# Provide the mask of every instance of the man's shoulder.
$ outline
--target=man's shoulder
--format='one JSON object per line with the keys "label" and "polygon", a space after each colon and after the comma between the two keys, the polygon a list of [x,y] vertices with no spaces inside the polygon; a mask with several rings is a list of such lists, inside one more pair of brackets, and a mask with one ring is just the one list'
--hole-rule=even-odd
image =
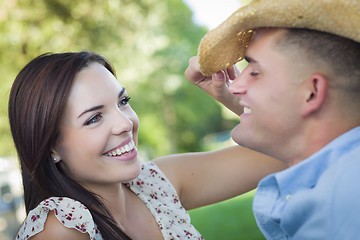
{"label": "man's shoulder", "polygon": [[328,180],[331,179],[339,184],[343,183],[343,181],[347,181],[351,180],[360,179],[360,142],[357,145],[344,151],[340,154],[334,154],[333,159],[334,163],[325,171],[322,177]]}

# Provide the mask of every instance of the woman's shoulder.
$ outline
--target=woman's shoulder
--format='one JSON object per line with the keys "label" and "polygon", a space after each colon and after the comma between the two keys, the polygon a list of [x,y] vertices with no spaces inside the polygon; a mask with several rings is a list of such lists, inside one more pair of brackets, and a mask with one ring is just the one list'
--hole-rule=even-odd
{"label": "woman's shoulder", "polygon": [[169,200],[166,198],[157,199],[157,195],[164,197],[164,195],[173,197],[178,199],[177,193],[171,183],[157,165],[150,161],[142,162],[141,172],[136,178],[124,184],[146,203],[150,203],[148,198],[152,198],[164,201]]}
{"label": "woman's shoulder", "polygon": [[150,161],[144,161],[143,163],[142,161],[141,171],[137,178],[133,179],[133,180],[128,182],[127,185],[131,187],[133,186],[137,186],[141,188],[145,185],[157,188],[155,185],[160,185],[158,184],[171,186],[170,182],[160,168],[154,163]]}
{"label": "woman's shoulder", "polygon": [[102,239],[95,223],[94,222],[90,212],[83,204],[78,201],[64,197],[51,197],[43,201],[34,209],[30,211],[25,221],[21,227],[17,236],[17,239],[28,239],[33,236],[38,235],[31,239],[43,239],[42,236],[46,236],[48,238],[47,234],[51,234],[51,238],[55,240],[54,236],[58,236],[64,234],[70,234],[67,238],[62,237],[62,239],[72,239],[68,237],[75,236],[77,240],[80,236],[86,239],[97,239]]}
{"label": "woman's shoulder", "polygon": [[31,240],[46,240],[51,239],[56,240],[69,239],[89,240],[90,238],[88,234],[85,234],[75,229],[66,227],[59,221],[55,215],[54,211],[49,211],[47,218],[44,224],[44,227],[42,231],[36,234],[31,237]]}
{"label": "woman's shoulder", "polygon": [[155,218],[165,239],[174,239],[174,235],[176,239],[202,239],[201,235],[198,232],[191,224],[190,216],[182,206],[178,196],[176,190],[159,167],[151,161],[146,161],[142,163],[142,170],[138,177],[127,184],[127,185],[145,204]]}

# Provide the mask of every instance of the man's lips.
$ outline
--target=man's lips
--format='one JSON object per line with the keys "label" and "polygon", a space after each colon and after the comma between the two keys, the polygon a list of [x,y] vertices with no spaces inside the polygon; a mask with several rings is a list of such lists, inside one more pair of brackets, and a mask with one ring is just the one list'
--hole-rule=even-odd
{"label": "man's lips", "polygon": [[240,116],[240,122],[243,120],[252,113],[252,109],[245,104],[241,102],[238,103],[242,106],[243,106],[243,112]]}
{"label": "man's lips", "polygon": [[253,111],[248,107],[244,106],[244,110],[243,113],[245,114],[249,114]]}
{"label": "man's lips", "polygon": [[252,112],[252,109],[248,106],[242,102],[240,101],[239,103],[242,107],[243,105],[243,114],[248,114]]}

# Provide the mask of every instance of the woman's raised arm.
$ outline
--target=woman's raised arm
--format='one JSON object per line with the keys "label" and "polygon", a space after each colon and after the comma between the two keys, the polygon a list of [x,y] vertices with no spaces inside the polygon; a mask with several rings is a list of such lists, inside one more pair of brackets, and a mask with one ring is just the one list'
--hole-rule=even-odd
{"label": "woman's raised arm", "polygon": [[285,169],[286,165],[278,160],[272,158],[268,156],[240,146],[235,146],[215,151],[196,153],[188,153],[172,155],[155,159],[153,162],[157,164],[171,182],[177,191],[183,206],[187,209],[191,209],[225,200],[247,192],[252,189],[256,188],[258,182],[265,176],[271,173]]}

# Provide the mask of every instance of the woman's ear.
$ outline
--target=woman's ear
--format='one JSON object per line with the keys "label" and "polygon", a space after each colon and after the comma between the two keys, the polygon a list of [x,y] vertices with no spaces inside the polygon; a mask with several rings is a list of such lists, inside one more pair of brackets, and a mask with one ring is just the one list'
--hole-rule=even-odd
{"label": "woman's ear", "polygon": [[321,74],[313,74],[307,81],[305,84],[305,101],[302,113],[303,116],[307,116],[317,111],[321,108],[325,101],[328,89],[328,83],[326,77]]}
{"label": "woman's ear", "polygon": [[53,163],[57,163],[61,161],[61,159],[60,155],[56,150],[52,149],[51,154],[51,156]]}

